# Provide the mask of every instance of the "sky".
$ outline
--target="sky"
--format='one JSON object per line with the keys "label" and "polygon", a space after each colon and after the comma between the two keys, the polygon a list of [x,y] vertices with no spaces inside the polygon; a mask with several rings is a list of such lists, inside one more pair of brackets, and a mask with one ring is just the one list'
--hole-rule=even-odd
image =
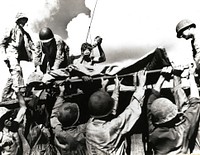
{"label": "sky", "polygon": [[[2,21],[0,27],[0,34],[1,36],[15,24],[15,16],[17,12],[25,12],[29,18],[28,23],[25,28],[31,35],[35,42],[38,38],[38,33],[41,28],[46,26],[51,28],[54,33],[60,35],[70,47],[70,54],[75,55],[80,54],[80,48],[82,43],[85,42],[93,43],[93,41],[96,36],[100,36],[103,38],[102,47],[105,51],[108,63],[131,61],[139,58],[151,51],[160,46],[165,47],[170,59],[178,64],[186,63],[191,60],[191,49],[190,42],[185,40],[176,38],[176,33],[175,29],[178,22],[183,19],[190,19],[200,27],[200,15],[199,0],[14,0],[1,0],[0,13],[0,18]],[[6,74],[8,74],[4,63],[0,62],[1,67],[0,71]],[[32,68],[32,64],[25,63],[25,73],[30,72],[30,68]],[[94,52],[99,53],[95,49]]]}
{"label": "sky", "polygon": [[[70,47],[70,54],[76,55],[80,54],[80,45],[87,40],[91,44],[97,35],[101,36],[103,40],[102,46],[107,56],[107,62],[113,62],[131,59],[136,59],[140,57],[159,46],[164,46],[169,54],[174,58],[174,55],[184,55],[182,51],[189,51],[185,49],[191,48],[189,42],[182,39],[177,39],[175,29],[177,23],[181,20],[187,18],[197,23],[197,29],[200,22],[200,12],[198,0],[137,0],[55,0],[8,0],[3,2],[0,8],[0,16],[3,21],[0,26],[0,34],[4,33],[4,28],[10,29],[15,22],[15,16],[17,12],[25,12],[30,19],[26,28],[36,41],[38,38],[38,33],[41,28],[47,26],[51,28],[55,34],[60,35],[67,42]],[[87,38],[88,29],[90,33]],[[96,3],[96,8],[94,8]]]}

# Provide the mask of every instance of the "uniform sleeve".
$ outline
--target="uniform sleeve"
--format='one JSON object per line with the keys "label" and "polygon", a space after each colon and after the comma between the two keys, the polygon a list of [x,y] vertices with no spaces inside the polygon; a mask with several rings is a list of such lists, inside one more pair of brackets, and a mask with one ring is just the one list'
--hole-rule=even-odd
{"label": "uniform sleeve", "polygon": [[64,61],[64,56],[65,46],[64,42],[60,39],[58,39],[57,41],[56,39],[57,49],[56,58],[54,64],[52,68],[53,70],[58,69],[60,68],[60,64]]}
{"label": "uniform sleeve", "polygon": [[115,88],[112,95],[112,99],[114,100],[114,106],[112,112],[113,115],[116,115],[118,106],[119,96],[119,90],[120,88],[115,86]]}
{"label": "uniform sleeve", "polygon": [[4,35],[2,35],[0,42],[0,51],[2,55],[3,53],[5,57],[6,52],[6,49],[11,38],[12,30],[12,28],[10,31],[6,30]]}
{"label": "uniform sleeve", "polygon": [[121,132],[122,135],[127,133],[128,132],[129,132],[136,122],[140,116],[141,112],[141,107],[139,102],[135,99],[132,100],[132,101],[120,115],[116,118],[112,120],[111,121],[111,127],[112,125],[114,129],[115,128],[122,131]]}
{"label": "uniform sleeve", "polygon": [[182,88],[181,82],[181,78],[176,76],[174,76],[173,85],[173,93],[176,105],[178,106],[179,111],[182,111],[183,112],[188,105],[187,106],[188,99],[183,89]]}
{"label": "uniform sleeve", "polygon": [[196,36],[192,41],[191,43],[192,45],[193,52],[193,56],[197,66],[197,69],[200,69],[200,41],[199,38],[198,40]]}
{"label": "uniform sleeve", "polygon": [[42,55],[42,51],[41,47],[42,49],[41,44],[39,41],[36,43],[34,55],[34,63],[35,67],[39,65],[41,65]]}
{"label": "uniform sleeve", "polygon": [[195,49],[196,53],[200,53],[200,40],[195,36],[194,40],[192,40],[193,48],[194,51]]}
{"label": "uniform sleeve", "polygon": [[190,104],[189,108],[185,111],[184,116],[186,120],[184,123],[185,133],[186,133],[190,134],[188,136],[189,140],[192,136],[194,132],[194,130],[196,130],[199,121],[200,111],[200,99],[198,98],[191,98],[189,102],[190,102]]}
{"label": "uniform sleeve", "polygon": [[106,56],[102,47],[101,48],[101,44],[100,44],[98,45],[97,46],[99,51],[99,55],[101,56],[97,57],[94,57],[92,61],[93,65],[95,63],[99,63],[107,61],[106,60]]}
{"label": "uniform sleeve", "polygon": [[58,96],[56,101],[52,110],[52,115],[51,113],[50,121],[52,128],[54,131],[55,132],[61,132],[62,130],[62,125],[59,121],[57,117],[58,110],[61,105],[62,105],[64,101],[63,97]]}
{"label": "uniform sleeve", "polygon": [[33,59],[33,54],[32,56],[33,52],[31,52],[35,50],[34,44],[31,38],[31,37],[28,32],[24,31],[25,35],[24,33],[24,41],[26,52],[28,57],[28,61],[32,61]]}

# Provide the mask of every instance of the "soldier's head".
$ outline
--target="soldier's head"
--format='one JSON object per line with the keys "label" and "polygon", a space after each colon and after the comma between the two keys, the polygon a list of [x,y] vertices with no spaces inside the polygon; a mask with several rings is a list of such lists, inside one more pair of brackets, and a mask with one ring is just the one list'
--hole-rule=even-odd
{"label": "soldier's head", "polygon": [[39,34],[39,38],[42,43],[47,45],[48,44],[54,39],[54,35],[52,31],[49,27],[42,27],[44,28],[40,29]]}
{"label": "soldier's head", "polygon": [[151,109],[152,117],[154,124],[159,125],[172,121],[178,114],[178,110],[177,106],[168,99],[166,98],[160,97],[162,98],[159,98],[154,101],[153,102],[151,106]]}
{"label": "soldier's head", "polygon": [[17,24],[22,26],[22,27],[28,22],[28,18],[24,13],[21,12],[17,13],[17,14],[15,18],[15,21]]}
{"label": "soldier's head", "polygon": [[87,43],[83,43],[81,46],[81,54],[85,56],[90,56],[91,53],[93,48],[91,44]]}
{"label": "soldier's head", "polygon": [[178,38],[182,38],[189,39],[193,37],[193,31],[195,27],[196,29],[196,24],[190,20],[188,19],[184,19],[182,20],[177,24],[176,29],[177,36]]}
{"label": "soldier's head", "polygon": [[57,116],[59,121],[60,121],[63,127],[68,127],[73,125],[76,124],[77,120],[78,121],[80,114],[79,106],[76,103],[66,102],[62,104],[59,108],[58,112],[58,116]]}
{"label": "soldier's head", "polygon": [[91,95],[89,99],[88,106],[90,114],[92,117],[101,119],[106,117],[109,116],[112,112],[114,105],[114,101],[107,92],[103,91],[97,91],[95,92]]}

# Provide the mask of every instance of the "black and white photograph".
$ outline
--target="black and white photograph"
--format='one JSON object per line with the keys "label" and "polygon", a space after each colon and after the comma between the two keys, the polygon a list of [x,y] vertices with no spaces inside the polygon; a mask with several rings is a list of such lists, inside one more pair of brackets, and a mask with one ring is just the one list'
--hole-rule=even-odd
{"label": "black and white photograph", "polygon": [[191,154],[196,155],[200,154],[200,13],[199,0],[69,0],[7,0],[1,2],[0,9],[0,113],[0,155],[172,155],[186,155]]}

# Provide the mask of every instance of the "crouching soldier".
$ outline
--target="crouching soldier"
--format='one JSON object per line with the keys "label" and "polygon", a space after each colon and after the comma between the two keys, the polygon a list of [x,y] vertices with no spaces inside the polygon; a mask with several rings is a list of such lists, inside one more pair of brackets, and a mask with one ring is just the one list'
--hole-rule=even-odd
{"label": "crouching soldier", "polygon": [[69,48],[62,38],[58,35],[54,34],[52,30],[48,27],[45,27],[41,29],[39,33],[39,39],[40,39],[36,44],[36,48],[34,60],[35,70],[44,74],[47,73],[52,70],[56,70],[57,69],[66,67],[69,63],[68,56]]}

